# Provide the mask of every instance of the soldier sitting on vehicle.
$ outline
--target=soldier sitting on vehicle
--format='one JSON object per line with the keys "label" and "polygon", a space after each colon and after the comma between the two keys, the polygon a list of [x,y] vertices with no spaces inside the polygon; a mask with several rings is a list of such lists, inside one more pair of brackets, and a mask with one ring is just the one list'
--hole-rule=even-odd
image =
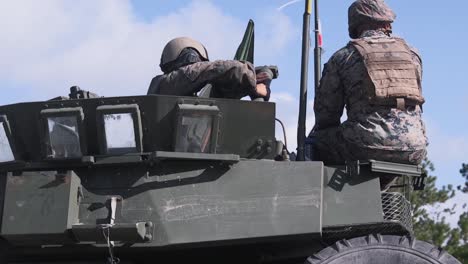
{"label": "soldier sitting on vehicle", "polygon": [[[407,164],[419,164],[426,155],[427,138],[425,132],[425,127],[421,118],[421,107],[424,102],[421,89],[422,63],[419,54],[402,39],[391,36],[392,30],[391,24],[396,17],[393,11],[381,0],[358,0],[349,7],[349,34],[352,39],[347,46],[341,49],[333,55],[325,66],[320,85],[315,92],[315,103],[314,107],[316,123],[309,137],[313,138],[314,159],[323,161],[327,164],[343,164],[347,161],[364,160],[372,159]],[[346,106],[348,119],[344,123],[339,122]],[[391,179],[383,180],[381,185],[385,186]]]}
{"label": "soldier sitting on vehicle", "polygon": [[213,87],[210,97],[239,99],[248,95],[253,99],[262,98],[268,102],[270,95],[270,84],[274,74],[266,67],[256,73],[254,66],[250,63],[245,61],[225,60],[221,60],[210,62],[206,48],[199,42],[187,37],[180,37],[174,39],[167,43],[162,53],[160,67],[164,74],[153,77],[147,94],[157,94],[187,96],[194,96],[206,85],[210,83]]}

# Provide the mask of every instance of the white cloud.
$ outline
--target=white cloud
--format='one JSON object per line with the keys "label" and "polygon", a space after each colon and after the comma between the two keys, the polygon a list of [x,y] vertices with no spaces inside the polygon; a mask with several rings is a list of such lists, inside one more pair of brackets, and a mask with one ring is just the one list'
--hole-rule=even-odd
{"label": "white cloud", "polygon": [[[2,37],[0,44],[0,80],[24,87],[26,99],[46,99],[54,96],[67,94],[68,87],[76,84],[105,96],[118,95],[144,94],[152,77],[159,72],[159,63],[160,55],[165,43],[176,36],[187,35],[199,40],[206,45],[212,59],[231,59],[240,41],[247,22],[229,15],[210,1],[194,1],[185,7],[163,16],[157,17],[148,23],[138,20],[129,0],[73,1],[47,0],[25,1],[1,1],[0,6],[0,30]],[[270,43],[258,51],[258,57],[274,57],[279,50],[283,49],[291,38],[292,26],[290,19],[283,15],[276,13],[260,17],[261,33],[257,34],[258,43]],[[277,27],[270,27],[274,21]]]}
{"label": "white cloud", "polygon": [[427,133],[429,140],[429,157],[440,162],[450,162],[456,160],[460,161],[459,164],[461,165],[462,161],[468,157],[468,138],[463,136],[452,135],[451,131],[445,130],[428,120],[426,123]]}
{"label": "white cloud", "polygon": [[462,131],[454,131],[450,130],[446,127],[439,126],[433,119],[426,118],[427,135],[429,140],[428,153],[429,159],[434,162],[436,170],[434,174],[438,177],[438,184],[448,184],[459,185],[462,181],[459,171],[462,163],[466,163],[468,158],[468,139]]}
{"label": "white cloud", "polygon": [[297,99],[292,96],[291,94],[284,92],[275,92],[271,94],[270,102],[283,103],[291,103],[296,102]]}
{"label": "white cloud", "polygon": [[300,32],[298,28],[293,25],[289,17],[277,10],[271,8],[264,11],[259,20],[256,24],[256,28],[255,32],[256,36],[256,51],[260,60],[278,57],[278,55],[290,41],[296,37],[300,37]]}

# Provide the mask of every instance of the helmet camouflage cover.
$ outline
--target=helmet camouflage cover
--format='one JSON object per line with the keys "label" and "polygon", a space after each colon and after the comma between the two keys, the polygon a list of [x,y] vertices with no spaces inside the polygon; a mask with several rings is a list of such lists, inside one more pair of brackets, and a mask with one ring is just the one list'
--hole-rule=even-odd
{"label": "helmet camouflage cover", "polygon": [[391,23],[395,20],[396,16],[390,7],[382,0],[357,0],[350,6],[348,12],[348,16],[349,34],[351,38],[359,38],[357,30],[358,30],[359,26],[370,23]]}

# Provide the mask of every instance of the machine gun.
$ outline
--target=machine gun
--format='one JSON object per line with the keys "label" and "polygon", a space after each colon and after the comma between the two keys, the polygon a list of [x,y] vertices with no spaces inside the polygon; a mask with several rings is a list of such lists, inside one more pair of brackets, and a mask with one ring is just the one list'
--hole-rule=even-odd
{"label": "machine gun", "polygon": [[70,89],[69,99],[84,99],[97,98],[100,97],[96,94],[88,91],[82,90],[81,89],[79,86],[72,86]]}

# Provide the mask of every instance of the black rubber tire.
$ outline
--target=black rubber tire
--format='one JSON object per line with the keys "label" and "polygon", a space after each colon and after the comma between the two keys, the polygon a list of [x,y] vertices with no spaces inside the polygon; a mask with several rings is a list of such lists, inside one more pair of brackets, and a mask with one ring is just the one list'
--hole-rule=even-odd
{"label": "black rubber tire", "polygon": [[347,240],[342,240],[312,256],[307,259],[306,264],[398,264],[462,264],[445,251],[428,243],[402,236],[382,235],[370,235],[366,237],[360,237]]}

